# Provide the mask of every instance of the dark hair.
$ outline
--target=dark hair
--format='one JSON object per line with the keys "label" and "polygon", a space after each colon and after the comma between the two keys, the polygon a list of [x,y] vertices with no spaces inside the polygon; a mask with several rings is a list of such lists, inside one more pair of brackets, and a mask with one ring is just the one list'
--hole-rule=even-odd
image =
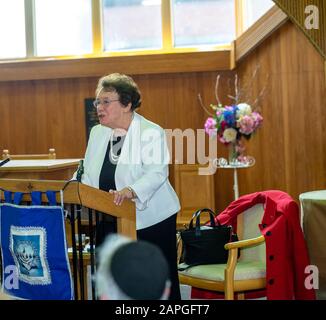
{"label": "dark hair", "polygon": [[114,91],[118,93],[120,102],[126,107],[131,102],[131,111],[134,111],[135,109],[140,107],[141,103],[141,94],[139,89],[137,85],[131,77],[123,74],[117,73],[113,73],[99,79],[98,84],[96,90],[96,97],[102,90],[105,92],[109,92]]}

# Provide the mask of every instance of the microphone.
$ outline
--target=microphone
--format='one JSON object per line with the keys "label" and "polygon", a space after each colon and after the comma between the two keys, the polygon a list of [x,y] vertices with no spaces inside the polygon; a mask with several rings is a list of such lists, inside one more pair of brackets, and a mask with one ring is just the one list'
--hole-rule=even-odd
{"label": "microphone", "polygon": [[80,160],[80,163],[77,171],[76,180],[79,182],[81,182],[81,179],[84,172],[84,166],[83,164],[84,160]]}
{"label": "microphone", "polygon": [[0,162],[0,167],[4,165],[11,160],[9,159],[11,158],[8,158]]}

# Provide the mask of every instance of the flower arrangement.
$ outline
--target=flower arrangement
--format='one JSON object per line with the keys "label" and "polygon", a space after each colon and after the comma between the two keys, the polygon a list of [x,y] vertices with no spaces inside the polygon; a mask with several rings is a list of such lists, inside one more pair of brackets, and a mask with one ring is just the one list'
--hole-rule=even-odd
{"label": "flower arrangement", "polygon": [[222,105],[217,106],[212,104],[211,107],[215,112],[215,116],[207,118],[205,125],[205,131],[210,137],[217,136],[218,140],[222,143],[228,145],[229,143],[233,143],[240,139],[242,136],[249,139],[252,133],[261,126],[263,119],[259,113],[252,110],[251,106],[245,103],[240,103],[240,104],[231,106],[227,106],[223,107]]}
{"label": "flower arrangement", "polygon": [[[211,104],[210,107],[212,111],[206,121],[204,126],[205,128],[205,132],[211,137],[216,137],[218,141],[227,146],[230,146],[229,162],[236,161],[244,162],[247,160],[244,154],[245,147],[242,141],[242,137],[249,139],[254,132],[262,125],[263,118],[259,112],[253,110],[253,109],[248,103],[237,103],[239,100],[239,94],[237,88],[237,77],[235,82],[236,92],[236,97],[228,96],[235,100],[235,104],[229,106],[227,105],[223,106],[220,102],[217,92],[219,77],[218,75],[216,86],[216,98],[218,103],[217,105]],[[199,97],[202,107],[203,105],[200,95]]]}

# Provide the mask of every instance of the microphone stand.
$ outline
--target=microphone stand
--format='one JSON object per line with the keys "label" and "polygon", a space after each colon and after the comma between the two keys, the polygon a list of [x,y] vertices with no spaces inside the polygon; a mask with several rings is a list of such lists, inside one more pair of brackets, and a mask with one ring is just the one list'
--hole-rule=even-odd
{"label": "microphone stand", "polygon": [[11,160],[9,159],[11,158],[8,158],[0,162],[0,167],[4,165]]}

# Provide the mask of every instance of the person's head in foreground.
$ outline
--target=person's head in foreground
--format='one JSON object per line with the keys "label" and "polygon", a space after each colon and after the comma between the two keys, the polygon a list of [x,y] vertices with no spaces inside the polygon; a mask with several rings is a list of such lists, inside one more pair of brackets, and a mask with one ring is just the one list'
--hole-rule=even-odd
{"label": "person's head in foreground", "polygon": [[153,244],[143,241],[135,241],[119,235],[115,234],[107,237],[100,249],[99,256],[99,266],[97,271],[96,280],[97,291],[99,299],[106,300],[167,300],[170,291],[169,270],[168,265],[160,249]]}

